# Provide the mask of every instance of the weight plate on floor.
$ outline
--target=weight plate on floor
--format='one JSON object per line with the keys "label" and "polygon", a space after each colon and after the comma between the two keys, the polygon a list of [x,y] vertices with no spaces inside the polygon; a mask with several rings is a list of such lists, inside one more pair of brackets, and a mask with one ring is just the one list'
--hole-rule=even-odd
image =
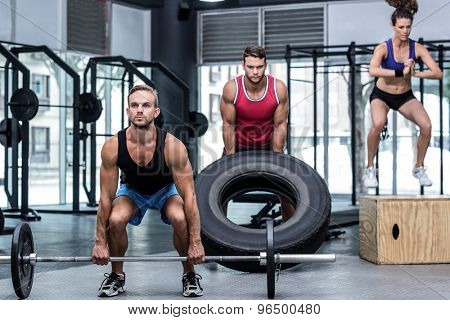
{"label": "weight plate on floor", "polygon": [[274,242],[274,227],[272,218],[266,221],[266,228],[267,242],[266,246],[267,264],[267,291],[269,299],[273,299],[275,295],[275,279],[276,265],[275,261]]}
{"label": "weight plate on floor", "polygon": [[32,289],[34,274],[34,266],[28,263],[21,258],[27,256],[34,252],[34,245],[32,233],[30,226],[26,223],[22,222],[17,225],[13,233],[11,251],[11,270],[14,289],[16,294],[20,299],[24,299],[28,297]]}

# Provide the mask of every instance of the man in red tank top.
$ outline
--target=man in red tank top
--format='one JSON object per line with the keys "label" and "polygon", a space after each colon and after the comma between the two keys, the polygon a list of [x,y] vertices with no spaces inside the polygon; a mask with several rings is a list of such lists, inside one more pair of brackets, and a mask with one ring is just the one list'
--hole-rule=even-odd
{"label": "man in red tank top", "polygon": [[[226,155],[231,155],[238,151],[259,149],[283,152],[286,139],[288,107],[288,96],[286,84],[270,75],[264,75],[267,67],[266,54],[264,48],[252,44],[244,50],[242,66],[245,74],[228,81],[224,86],[220,106],[223,123],[223,137]],[[294,212],[294,208],[285,199],[281,199],[282,217],[285,222]]]}

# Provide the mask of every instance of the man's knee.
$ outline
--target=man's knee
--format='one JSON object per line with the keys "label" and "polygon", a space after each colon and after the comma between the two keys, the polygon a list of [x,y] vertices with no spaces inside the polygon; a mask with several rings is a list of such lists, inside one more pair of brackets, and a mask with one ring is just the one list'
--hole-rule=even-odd
{"label": "man's knee", "polygon": [[171,223],[174,228],[183,228],[187,226],[187,224],[185,214],[183,209],[182,208],[178,208],[176,209],[171,211],[169,215],[169,219]]}
{"label": "man's knee", "polygon": [[127,214],[119,211],[120,210],[114,211],[114,209],[109,218],[109,227],[110,231],[115,232],[120,232],[124,230],[128,224],[129,218]]}

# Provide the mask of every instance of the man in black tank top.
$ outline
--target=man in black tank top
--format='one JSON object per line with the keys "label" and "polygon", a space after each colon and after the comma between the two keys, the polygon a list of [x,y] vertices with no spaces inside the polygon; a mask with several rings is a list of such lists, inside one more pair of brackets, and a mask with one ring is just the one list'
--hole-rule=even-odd
{"label": "man in black tank top", "polygon": [[[199,282],[201,277],[195,273],[194,264],[204,263],[204,251],[200,236],[200,221],[195,192],[192,169],[184,144],[172,135],[155,126],[154,121],[160,112],[156,90],[146,85],[138,85],[131,90],[128,97],[128,108],[126,109],[131,125],[106,141],[101,152],[102,163],[100,170],[101,191],[97,219],[96,239],[92,254],[92,260],[95,264],[106,265],[110,256],[124,256],[128,246],[127,224],[139,225],[148,208],[160,209],[162,221],[173,226],[174,234],[174,246],[180,255],[189,257],[189,262],[183,262],[183,296],[192,297],[204,294]],[[99,289],[98,296],[105,297],[115,296],[124,291],[125,277],[123,270],[123,262],[112,262],[112,272],[106,276]],[[118,191],[119,169],[121,170],[121,184]]]}

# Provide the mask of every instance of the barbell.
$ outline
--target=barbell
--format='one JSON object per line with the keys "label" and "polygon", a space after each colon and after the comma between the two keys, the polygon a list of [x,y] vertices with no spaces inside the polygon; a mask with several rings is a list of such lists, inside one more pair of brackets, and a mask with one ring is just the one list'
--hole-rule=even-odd
{"label": "barbell", "polygon": [[[35,117],[40,107],[45,107],[66,108],[73,109],[74,105],[63,105],[41,104],[37,96],[33,90],[26,88],[20,88],[14,91],[8,104],[15,119],[19,121],[30,121]],[[85,92],[79,96],[79,120],[84,123],[92,123],[97,121],[101,116],[103,109],[101,102],[93,93]],[[208,121],[205,115],[199,112],[191,111],[188,116],[188,122],[187,129],[190,137],[197,138],[205,134],[208,128]],[[155,124],[160,127],[162,127],[164,123],[164,118],[161,113],[160,116],[155,120]],[[90,134],[86,132],[81,132],[83,141]],[[100,134],[95,135],[100,136]]]}
{"label": "barbell", "polygon": [[[30,294],[33,286],[34,268],[37,263],[46,262],[91,262],[91,256],[71,257],[41,257],[36,254],[31,228],[27,222],[21,222],[15,228],[12,239],[11,256],[0,256],[0,264],[11,264],[11,270],[13,286],[16,294],[20,299],[26,299]],[[269,299],[275,298],[275,282],[277,266],[282,263],[325,262],[334,262],[336,259],[335,254],[283,254],[275,253],[274,248],[274,228],[272,219],[267,221],[266,252],[262,252],[258,255],[248,256],[205,256],[205,262],[240,261],[259,262],[261,265],[266,266],[267,282],[267,294]],[[182,256],[153,256],[140,256],[110,257],[108,262],[179,262],[188,261],[188,257]]]}
{"label": "barbell", "polygon": [[[37,96],[33,90],[26,88],[20,88],[14,91],[8,104],[14,117],[19,121],[29,121],[35,117],[40,107],[46,107],[65,108],[74,109],[74,105],[62,105],[40,104]],[[85,92],[79,95],[79,120],[84,123],[91,123],[96,121],[100,118],[103,108],[100,100],[92,93]]]}

